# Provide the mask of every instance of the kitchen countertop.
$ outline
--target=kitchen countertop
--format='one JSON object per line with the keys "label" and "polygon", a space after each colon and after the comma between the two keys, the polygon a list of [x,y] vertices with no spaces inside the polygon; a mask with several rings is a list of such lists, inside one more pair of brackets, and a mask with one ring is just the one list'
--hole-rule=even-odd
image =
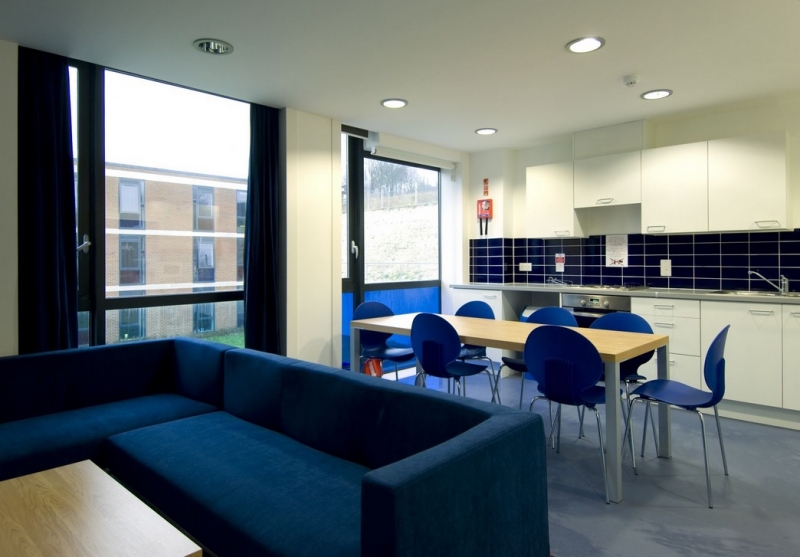
{"label": "kitchen countertop", "polygon": [[451,288],[524,292],[545,292],[591,294],[599,294],[649,298],[682,299],[712,301],[763,303],[800,305],[800,292],[791,292],[785,295],[764,291],[741,293],[719,293],[709,290],[671,288],[658,288],[652,287],[627,289],[587,287],[576,285],[537,284],[515,283],[471,283],[451,285]]}

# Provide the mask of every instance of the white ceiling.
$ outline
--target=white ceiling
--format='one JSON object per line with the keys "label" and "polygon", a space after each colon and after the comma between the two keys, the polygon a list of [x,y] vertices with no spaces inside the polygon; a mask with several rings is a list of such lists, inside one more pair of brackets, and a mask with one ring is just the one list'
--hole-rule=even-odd
{"label": "white ceiling", "polygon": [[[524,147],[561,134],[623,122],[657,117],[743,100],[800,91],[800,0],[361,0],[0,0],[0,39],[155,78],[275,107],[289,107],[334,118],[351,125],[466,151]],[[192,41],[205,36],[230,41],[236,49],[230,56],[212,57],[192,49]],[[604,36],[607,46],[593,54],[573,55],[563,48],[568,40],[587,35]],[[645,102],[638,97],[643,91],[664,87],[676,91],[668,100]],[[387,97],[406,98],[410,106],[401,110],[385,110],[378,102]],[[630,73],[641,76],[638,87],[626,88],[622,78]],[[495,136],[476,136],[474,129],[489,126],[501,130]]]}

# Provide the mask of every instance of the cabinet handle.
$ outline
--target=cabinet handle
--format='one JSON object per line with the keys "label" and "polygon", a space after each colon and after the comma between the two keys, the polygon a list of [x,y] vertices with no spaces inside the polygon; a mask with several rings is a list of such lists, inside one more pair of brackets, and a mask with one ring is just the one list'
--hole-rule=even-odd
{"label": "cabinet handle", "polygon": [[800,317],[800,312],[791,312],[790,316],[791,315],[793,317]]}
{"label": "cabinet handle", "polygon": [[602,198],[597,200],[596,204],[598,204],[603,205],[612,203],[614,200],[613,196],[612,198]]}
{"label": "cabinet handle", "polygon": [[761,220],[759,221],[755,221],[756,226],[759,228],[780,228],[780,222],[777,220]]}
{"label": "cabinet handle", "polygon": [[663,309],[674,309],[674,305],[654,305],[654,308]]}
{"label": "cabinet handle", "polygon": [[484,295],[483,297],[486,299],[496,299],[497,297],[497,295]]}
{"label": "cabinet handle", "polygon": [[775,311],[771,310],[749,310],[749,314],[750,313],[754,315],[773,315]]}
{"label": "cabinet handle", "polygon": [[663,232],[667,229],[665,225],[648,225],[647,227],[647,231],[650,232]]}
{"label": "cabinet handle", "polygon": [[669,360],[669,362],[668,362],[670,366],[674,366],[675,364],[675,360]]}
{"label": "cabinet handle", "polygon": [[654,325],[661,327],[672,328],[674,328],[674,323],[656,322],[654,322]]}
{"label": "cabinet handle", "polygon": [[569,236],[570,233],[569,230],[557,230],[555,231],[554,231],[556,236],[559,237]]}

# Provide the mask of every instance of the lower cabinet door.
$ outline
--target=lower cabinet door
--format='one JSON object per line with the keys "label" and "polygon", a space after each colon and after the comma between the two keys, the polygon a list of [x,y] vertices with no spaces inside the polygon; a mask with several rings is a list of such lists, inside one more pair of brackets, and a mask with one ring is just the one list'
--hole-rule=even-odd
{"label": "lower cabinet door", "polygon": [[[704,387],[702,377],[701,358],[697,356],[669,353],[669,376],[671,380],[679,381],[693,387],[700,389]],[[657,357],[654,355],[653,359],[641,368],[641,374],[646,376],[648,380],[657,379]]]}
{"label": "lower cabinet door", "polygon": [[724,326],[730,324],[725,350],[725,366],[726,388],[724,399],[782,408],[783,391],[782,306],[777,304],[726,302],[711,302],[701,301],[701,344],[704,358],[710,344]]}
{"label": "lower cabinet door", "polygon": [[783,408],[800,411],[800,305],[783,305]]}

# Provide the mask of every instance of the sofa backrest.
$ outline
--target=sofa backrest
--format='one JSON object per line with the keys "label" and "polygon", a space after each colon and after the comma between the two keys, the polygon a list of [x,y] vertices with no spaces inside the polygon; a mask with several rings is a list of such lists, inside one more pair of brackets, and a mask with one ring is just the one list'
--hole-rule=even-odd
{"label": "sofa backrest", "polygon": [[501,406],[444,395],[440,393],[311,363],[249,350],[235,350],[225,353],[224,409],[241,418],[282,433],[318,450],[375,469],[397,461],[437,445],[468,430],[496,414],[511,411]]}
{"label": "sofa backrest", "polygon": [[222,375],[223,355],[231,346],[200,340],[180,338],[133,342],[0,358],[0,423],[117,401],[156,393],[173,392],[204,402],[220,406],[222,401]]}

